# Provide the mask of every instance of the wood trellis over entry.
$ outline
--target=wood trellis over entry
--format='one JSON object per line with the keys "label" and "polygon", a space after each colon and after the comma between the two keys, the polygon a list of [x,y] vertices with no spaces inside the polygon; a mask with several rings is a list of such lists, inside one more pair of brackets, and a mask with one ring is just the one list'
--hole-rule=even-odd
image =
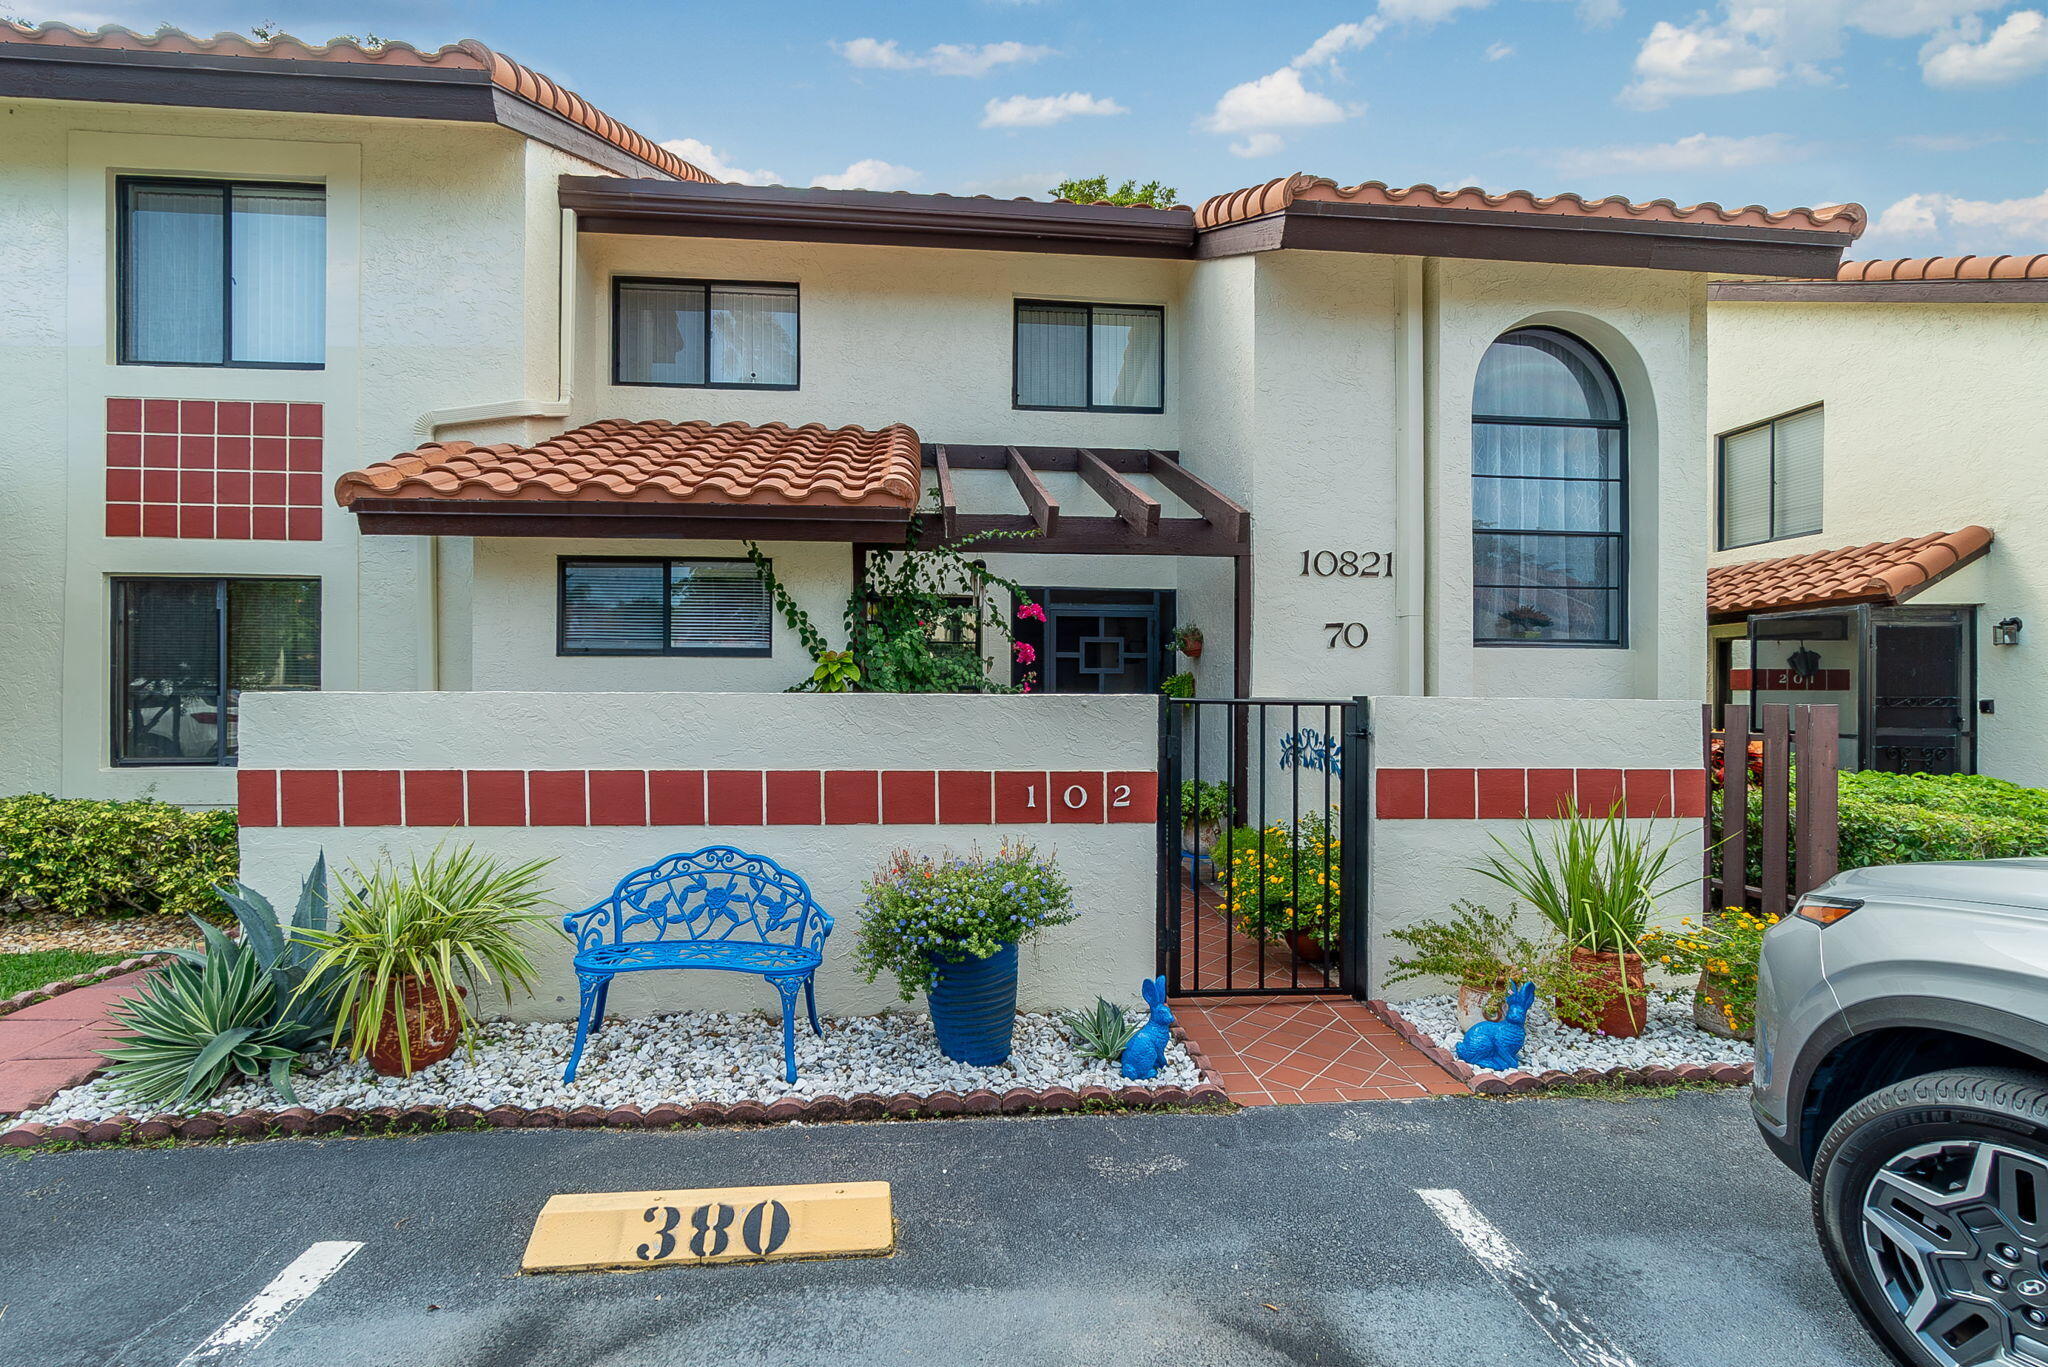
{"label": "wood trellis over entry", "polygon": [[[991,533],[1037,533],[1014,548],[1020,552],[1063,554],[1136,554],[1233,557],[1250,553],[1250,516],[1247,510],[1182,466],[1173,454],[1161,450],[937,444],[922,446],[925,467],[936,471],[940,505],[939,526],[924,528],[922,539],[952,543]],[[961,512],[953,473],[960,470],[1006,471],[1026,509],[1020,515]],[[1044,472],[1076,473],[1114,512],[1114,516],[1068,516],[1039,475]],[[1198,514],[1193,517],[1165,517],[1161,502],[1126,476],[1147,474]]]}

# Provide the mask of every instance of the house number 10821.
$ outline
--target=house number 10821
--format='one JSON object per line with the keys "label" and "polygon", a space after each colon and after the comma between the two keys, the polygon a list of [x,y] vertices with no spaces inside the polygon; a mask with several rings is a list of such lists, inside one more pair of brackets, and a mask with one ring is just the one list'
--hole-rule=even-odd
{"label": "house number 10821", "polygon": [[1303,550],[1301,575],[1305,577],[1332,577],[1355,578],[1392,577],[1393,552],[1363,551]]}

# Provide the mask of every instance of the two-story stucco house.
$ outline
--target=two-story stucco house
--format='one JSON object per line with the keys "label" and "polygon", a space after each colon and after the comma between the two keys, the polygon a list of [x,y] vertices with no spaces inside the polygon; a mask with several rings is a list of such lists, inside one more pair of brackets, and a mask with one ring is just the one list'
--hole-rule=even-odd
{"label": "two-story stucco house", "polygon": [[1847,262],[1830,281],[1720,282],[1710,287],[1710,423],[1716,435],[1715,538],[1710,574],[1711,687],[1717,700],[1838,704],[1844,766],[1894,771],[1981,772],[2033,785],[2048,784],[2048,701],[2039,654],[2048,617],[2048,493],[2034,474],[2048,459],[2042,404],[2048,381],[2048,253]]}
{"label": "two-story stucco house", "polygon": [[433,52],[0,25],[0,357],[10,432],[0,451],[0,790],[229,802],[240,690],[785,690],[813,668],[744,551],[755,542],[798,603],[833,628],[873,553],[903,546],[920,501],[925,537],[1021,530],[985,554],[1047,609],[1034,634],[1039,689],[1156,689],[1176,625],[1200,625],[1209,646],[1193,669],[1203,695],[1696,698],[1713,465],[1706,369],[1711,278],[1831,279],[1864,218],[1855,206],[1775,211],[1337,183],[1299,174],[1176,210],[721,184],[529,69],[472,42]]}

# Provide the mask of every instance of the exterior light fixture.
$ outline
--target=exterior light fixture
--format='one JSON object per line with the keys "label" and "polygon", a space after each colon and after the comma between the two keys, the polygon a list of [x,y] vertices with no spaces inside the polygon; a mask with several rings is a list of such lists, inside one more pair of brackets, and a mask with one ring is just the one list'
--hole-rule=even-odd
{"label": "exterior light fixture", "polygon": [[2020,633],[2024,625],[2022,620],[2015,616],[2000,620],[1992,628],[1992,644],[1999,646],[2012,646],[2018,644]]}
{"label": "exterior light fixture", "polygon": [[1820,673],[1820,658],[1818,654],[1804,647],[1802,642],[1802,648],[1792,653],[1788,659],[1788,665],[1792,679],[1803,682],[1814,679]]}

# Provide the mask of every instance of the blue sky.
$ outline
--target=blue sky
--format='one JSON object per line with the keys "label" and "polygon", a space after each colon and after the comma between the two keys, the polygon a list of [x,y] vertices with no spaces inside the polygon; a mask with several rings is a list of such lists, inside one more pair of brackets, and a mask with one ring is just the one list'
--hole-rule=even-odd
{"label": "blue sky", "polygon": [[1858,200],[1874,221],[1854,256],[2048,249],[2048,0],[1378,0],[1250,5],[1163,0],[906,0],[902,3],[545,4],[532,0],[219,4],[206,0],[80,0],[77,10],[31,10],[25,18],[242,30],[266,20],[307,39],[368,32],[426,47],[474,36],[574,88],[609,112],[729,179],[1037,196],[1066,173],[1162,178],[1188,200],[1303,169],[1350,181],[1425,182],[1786,207]]}

